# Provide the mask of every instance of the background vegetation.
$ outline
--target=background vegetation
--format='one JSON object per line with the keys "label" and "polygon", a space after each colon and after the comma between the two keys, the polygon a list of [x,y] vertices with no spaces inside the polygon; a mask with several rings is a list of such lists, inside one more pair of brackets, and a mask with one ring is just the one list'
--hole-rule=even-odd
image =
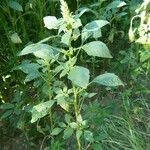
{"label": "background vegetation", "polygon": [[[0,4],[0,149],[5,150],[33,150],[37,149],[42,150],[67,150],[71,149],[104,150],[150,150],[150,102],[149,100],[150,88],[150,0],[132,0],[83,0],[66,0],[70,12],[67,12],[67,8],[62,7],[64,1],[54,0],[3,0]],[[110,85],[112,82],[104,83],[100,86],[96,84],[91,85],[85,90],[84,81],[78,82],[74,85],[74,91],[78,91],[78,98],[81,97],[81,103],[84,99],[80,115],[73,111],[74,107],[70,104],[70,111],[67,110],[68,100],[73,98],[71,85],[77,78],[70,74],[70,66],[77,66],[88,68],[92,79],[99,75],[107,72],[116,74],[120,79],[117,78],[117,82],[111,84],[117,84],[118,87]],[[42,54],[26,55],[24,49],[31,44],[36,43],[44,39],[41,44],[45,43],[51,46],[60,48],[61,52],[58,60],[53,59],[46,64],[40,59],[47,56]],[[102,41],[108,46],[110,56],[98,57],[94,54],[87,55],[84,51],[77,52],[83,45],[92,41]],[[49,30],[43,20],[44,16],[53,16],[64,19],[63,25],[66,27],[59,35],[55,29]],[[94,32],[95,28],[92,24],[92,34],[88,35],[85,44],[82,40],[82,32],[85,28],[87,24],[96,20],[102,20],[110,22],[102,28],[100,33],[98,29]],[[76,23],[76,19],[81,19],[82,25],[78,27],[79,31],[74,28],[74,24],[70,21],[73,17]],[[61,94],[69,94],[68,99],[64,98],[64,101],[60,102],[57,95]],[[55,96],[57,103],[56,105],[45,103]],[[56,67],[63,66],[62,63],[68,67],[68,71]],[[54,106],[47,111],[41,107],[47,108],[49,104]],[[64,33],[69,33],[71,28],[71,39]],[[64,20],[68,13],[70,20]],[[81,74],[78,69],[76,76],[80,74],[83,75],[83,69]],[[36,74],[38,69],[40,73],[40,77]],[[80,122],[77,116],[82,116]],[[28,50],[38,49],[33,47]],[[68,79],[65,75],[69,72]],[[92,47],[96,49],[96,46],[92,45]],[[22,54],[22,58],[17,56]],[[72,59],[76,56],[76,60]],[[79,139],[81,144],[79,147]],[[54,55],[55,59],[58,56]],[[111,55],[114,58],[110,59]],[[39,106],[38,111],[36,106]],[[40,113],[39,109],[43,110]],[[48,39],[44,38],[51,37]]]}

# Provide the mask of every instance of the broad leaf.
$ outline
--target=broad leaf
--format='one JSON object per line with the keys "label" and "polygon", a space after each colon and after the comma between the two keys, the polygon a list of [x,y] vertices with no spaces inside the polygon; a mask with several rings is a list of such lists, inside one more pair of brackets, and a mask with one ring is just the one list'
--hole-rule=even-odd
{"label": "broad leaf", "polygon": [[67,127],[64,131],[63,139],[64,137],[64,139],[68,139],[73,133],[73,129],[69,127]]}
{"label": "broad leaf", "polygon": [[140,55],[140,62],[143,62],[149,59],[150,59],[150,50],[148,49],[143,49],[145,50],[141,52]]}
{"label": "broad leaf", "polygon": [[74,29],[78,28],[82,26],[81,20],[78,18],[76,19],[74,19],[72,27]]}
{"label": "broad leaf", "polygon": [[83,29],[83,32],[90,31],[96,31],[106,25],[110,23],[109,22],[105,20],[96,20],[94,21],[93,21],[89,23],[86,25],[85,26]]}
{"label": "broad leaf", "polygon": [[44,24],[46,28],[51,29],[57,29],[58,23],[58,21],[56,17],[54,16],[47,16],[43,18]]}
{"label": "broad leaf", "polygon": [[54,128],[52,131],[51,135],[57,135],[63,130],[60,128]]}
{"label": "broad leaf", "polygon": [[61,96],[58,100],[57,98],[57,104],[61,106],[59,107],[62,107],[64,110],[69,111],[69,106],[68,102],[64,99],[64,97],[61,98]]}
{"label": "broad leaf", "polygon": [[79,129],[79,130],[76,131],[76,134],[77,138],[80,138],[83,132],[83,131]]}
{"label": "broad leaf", "polygon": [[37,63],[32,63],[28,60],[23,61],[19,66],[18,66],[13,69],[14,70],[20,70],[27,74],[25,81],[26,82],[28,82],[40,76],[40,74],[38,70],[40,67],[41,66]]}
{"label": "broad leaf", "polygon": [[21,40],[17,33],[14,33],[10,36],[12,43],[19,44],[23,42]]}
{"label": "broad leaf", "polygon": [[49,59],[47,60],[51,59],[55,59],[55,55],[59,54],[58,53],[58,49],[50,46],[46,44],[41,44],[37,43],[39,44],[32,44],[25,47],[18,55],[19,56],[27,55],[28,54],[32,54],[32,53],[37,57],[44,59]]}
{"label": "broad leaf", "polygon": [[75,84],[83,88],[86,88],[88,86],[89,82],[89,76],[90,78],[89,74],[89,70],[86,68],[80,66],[76,66],[69,72],[68,79],[69,79]]}
{"label": "broad leaf", "polygon": [[93,56],[101,57],[106,58],[112,58],[111,54],[110,54],[109,50],[105,44],[103,42],[99,41],[93,41],[95,42],[91,42],[84,45],[83,48],[88,55]]}
{"label": "broad leaf", "polygon": [[69,124],[72,118],[69,114],[65,114],[65,119],[66,123],[68,123]]}
{"label": "broad leaf", "polygon": [[93,142],[94,141],[93,134],[91,131],[86,130],[85,132],[84,130],[84,136],[85,140],[90,141],[88,142]]}
{"label": "broad leaf", "polygon": [[6,110],[8,111],[4,111],[6,112],[2,114],[0,118],[0,120],[3,119],[7,118],[8,117],[12,114],[13,114],[14,110]]}
{"label": "broad leaf", "polygon": [[50,100],[49,101],[41,103],[33,107],[31,111],[32,115],[31,123],[33,123],[37,121],[39,119],[47,115],[48,113],[49,115],[49,110],[52,106],[54,103],[54,101]]}
{"label": "broad leaf", "polygon": [[71,37],[72,31],[70,30],[64,34],[61,39],[61,42],[67,45],[69,45],[71,41]]}
{"label": "broad leaf", "polygon": [[78,14],[74,17],[78,18],[81,17],[84,13],[88,12],[92,12],[92,10],[86,7],[81,7],[83,8],[80,8],[76,11],[77,13]]}
{"label": "broad leaf", "polygon": [[20,11],[22,12],[23,10],[22,6],[17,2],[13,0],[9,0],[8,2],[8,6],[15,10]]}
{"label": "broad leaf", "polygon": [[7,109],[11,109],[15,107],[14,104],[9,103],[5,103],[0,105],[0,109],[6,110]]}
{"label": "broad leaf", "polygon": [[124,1],[116,0],[114,1],[108,5],[107,5],[106,9],[107,11],[111,9],[114,9],[122,7],[126,5],[126,3]]}
{"label": "broad leaf", "polygon": [[111,87],[123,85],[122,81],[119,79],[119,77],[112,73],[106,73],[101,75],[100,75],[95,78],[92,82],[100,84],[106,86],[110,86]]}
{"label": "broad leaf", "polygon": [[103,149],[100,143],[96,143],[92,145],[93,150],[103,150]]}
{"label": "broad leaf", "polygon": [[101,37],[101,34],[97,34],[97,32],[101,33],[101,28],[106,25],[110,23],[109,22],[104,20],[97,20],[93,21],[89,23],[86,25],[85,26],[82,31],[81,38],[82,36],[82,41],[85,42],[87,38],[89,38],[91,36],[95,38],[94,34],[95,36],[96,34],[96,38]]}
{"label": "broad leaf", "polygon": [[69,124],[72,129],[77,129],[78,125],[76,122],[72,122],[70,123]]}

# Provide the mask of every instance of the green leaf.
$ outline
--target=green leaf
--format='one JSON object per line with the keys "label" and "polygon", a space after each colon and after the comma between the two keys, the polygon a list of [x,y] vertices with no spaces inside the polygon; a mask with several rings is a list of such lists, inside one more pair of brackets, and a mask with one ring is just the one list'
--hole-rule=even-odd
{"label": "green leaf", "polygon": [[39,119],[47,115],[48,113],[49,115],[49,109],[53,106],[54,102],[55,101],[50,100],[49,101],[41,103],[33,107],[31,111],[32,115],[31,123],[33,123],[37,121]]}
{"label": "green leaf", "polygon": [[97,20],[93,21],[85,25],[84,29],[83,27],[83,32],[92,31],[96,31],[106,25],[110,23],[109,22],[105,20]]}
{"label": "green leaf", "polygon": [[10,36],[12,43],[18,44],[22,43],[22,42],[19,36],[18,37],[18,33],[14,33]]}
{"label": "green leaf", "polygon": [[81,17],[84,13],[88,12],[92,12],[92,10],[86,7],[81,7],[83,8],[79,8],[77,11],[77,15],[75,15],[77,19],[78,18]]}
{"label": "green leaf", "polygon": [[[97,20],[93,21],[89,23],[86,25],[85,26],[82,31],[81,38],[82,36],[82,40],[84,43],[87,39],[88,38],[91,36],[95,38],[101,37],[101,28],[106,25],[110,23],[109,22],[104,20]],[[99,34],[96,33],[99,32]]]}
{"label": "green leaf", "polygon": [[61,128],[65,128],[66,126],[67,125],[63,122],[59,122],[61,123],[58,123]]}
{"label": "green leaf", "polygon": [[10,116],[13,112],[13,110],[9,110],[7,111],[3,114],[2,115],[0,119],[4,119]]}
{"label": "green leaf", "polygon": [[61,41],[63,43],[67,45],[69,45],[71,41],[71,37],[72,31],[70,30],[68,31],[62,36]]}
{"label": "green leaf", "polygon": [[95,78],[92,82],[100,84],[106,86],[114,87],[115,86],[120,86],[124,84],[122,82],[119,78],[119,77],[112,73],[107,73],[100,75]]}
{"label": "green leaf", "polygon": [[64,110],[69,111],[69,105],[67,101],[62,97],[63,98],[57,99],[57,104],[61,106]]}
{"label": "green leaf", "polygon": [[150,50],[148,49],[144,49],[143,53],[141,50],[140,55],[140,62],[143,62],[149,59],[150,59]]}
{"label": "green leaf", "polygon": [[54,128],[52,131],[51,135],[57,135],[63,130],[60,128]]}
{"label": "green leaf", "polygon": [[7,110],[5,109],[10,109],[14,108],[14,104],[9,103],[5,103],[0,105],[0,109]]}
{"label": "green leaf", "polygon": [[73,21],[72,28],[75,29],[76,29],[82,26],[81,20],[78,18],[74,18],[74,23]]}
{"label": "green leaf", "polygon": [[92,145],[93,150],[102,150],[102,147],[100,143],[96,144],[98,143]]}
{"label": "green leaf", "polygon": [[64,131],[63,139],[64,137],[64,139],[68,139],[73,133],[73,129],[69,127],[67,127]]}
{"label": "green leaf", "polygon": [[40,67],[40,65],[36,63],[31,63],[30,60],[24,60],[26,61],[22,61],[22,63],[18,66],[13,69],[14,70],[20,70],[27,74],[25,81],[26,82],[28,82],[39,77],[40,75],[39,71],[38,70]]}
{"label": "green leaf", "polygon": [[80,35],[80,30],[77,28],[73,30],[73,34],[72,38],[75,42],[77,40]]}
{"label": "green leaf", "polygon": [[77,129],[78,125],[76,122],[72,122],[70,123],[69,124],[72,129]]}
{"label": "green leaf", "polygon": [[51,29],[57,29],[58,23],[59,23],[56,17],[54,16],[47,16],[43,18],[44,24],[46,28]]}
{"label": "green leaf", "polygon": [[126,3],[124,1],[116,0],[114,1],[108,5],[107,4],[106,10],[109,11],[110,9],[114,9],[122,7],[126,5]]}
{"label": "green leaf", "polygon": [[87,88],[87,87],[89,83],[89,76],[90,78],[89,74],[89,70],[86,68],[80,66],[77,66],[73,67],[73,69],[69,72],[68,79],[69,79],[75,84],[83,88]]}
{"label": "green leaf", "polygon": [[93,142],[94,141],[93,134],[91,131],[86,130],[85,132],[84,130],[84,136],[85,140],[90,141],[88,142]]}
{"label": "green leaf", "polygon": [[69,124],[71,120],[72,117],[68,114],[65,114],[65,119],[66,123],[68,123]]}
{"label": "green leaf", "polygon": [[9,0],[8,2],[8,6],[15,10],[20,11],[22,12],[23,10],[22,6],[17,2],[12,0]]}
{"label": "green leaf", "polygon": [[36,57],[48,60],[51,59],[55,59],[57,54],[58,54],[58,51],[60,51],[56,48],[50,46],[50,45],[45,44],[41,44],[37,43],[39,44],[32,44],[25,47],[18,55],[19,56],[28,55],[26,54],[31,54],[33,53]]}
{"label": "green leaf", "polygon": [[109,51],[109,50],[105,44],[103,42],[99,41],[94,41],[89,43],[88,43],[83,46],[83,48],[88,55],[90,56],[94,56],[106,58],[112,58],[112,56]]}
{"label": "green leaf", "polygon": [[82,130],[77,130],[76,133],[76,137],[79,139],[81,136],[83,132]]}

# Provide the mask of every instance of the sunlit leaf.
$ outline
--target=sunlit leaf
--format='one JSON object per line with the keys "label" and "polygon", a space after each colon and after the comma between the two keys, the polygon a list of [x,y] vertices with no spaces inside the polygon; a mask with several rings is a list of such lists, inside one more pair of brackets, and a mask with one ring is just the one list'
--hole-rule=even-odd
{"label": "sunlit leaf", "polygon": [[101,37],[101,34],[98,35],[100,36],[98,36],[97,32],[99,32],[99,34],[101,30],[100,29],[104,26],[108,24],[109,24],[109,22],[104,20],[96,20],[91,22],[87,24],[86,24],[82,31],[81,38],[82,36],[82,40],[84,43],[87,39],[88,38],[92,36],[92,37],[96,37],[92,35],[96,35],[97,34],[96,38]]}
{"label": "sunlit leaf", "polygon": [[71,41],[71,37],[72,31],[70,30],[64,34],[61,39],[61,42],[67,45],[69,45]]}
{"label": "sunlit leaf", "polygon": [[48,113],[49,115],[50,108],[53,106],[54,102],[55,101],[50,100],[49,101],[41,103],[33,107],[31,111],[32,115],[31,123],[33,123],[37,121],[39,119],[47,115]]}
{"label": "sunlit leaf", "polygon": [[32,44],[25,47],[18,55],[19,56],[28,55],[26,54],[31,54],[33,53],[36,57],[48,60],[50,59],[54,59],[57,57],[55,57],[59,52],[59,50],[58,49],[46,44],[41,44],[37,43],[39,44]]}
{"label": "sunlit leaf", "polygon": [[113,73],[106,73],[101,75],[100,75],[95,78],[92,82],[97,83],[101,85],[113,87],[115,86],[119,86],[123,85],[122,81],[120,80],[118,76],[117,76]]}
{"label": "sunlit leaf", "polygon": [[14,70],[20,70],[27,74],[25,81],[26,82],[28,82],[40,76],[39,70],[38,70],[40,67],[41,66],[37,63],[32,63],[28,60],[23,61],[19,66],[18,66],[13,69]]}
{"label": "sunlit leaf", "polygon": [[106,58],[112,58],[111,54],[110,54],[109,50],[106,45],[107,44],[102,43],[104,42],[98,41],[94,41],[89,43],[88,43],[83,46],[83,48],[88,55],[93,56],[101,57]]}
{"label": "sunlit leaf", "polygon": [[57,99],[57,104],[61,106],[64,110],[69,111],[69,105],[67,101],[62,97],[63,98]]}
{"label": "sunlit leaf", "polygon": [[86,68],[80,66],[76,66],[69,72],[68,79],[69,79],[75,84],[83,88],[86,88],[88,86],[89,82],[89,76],[90,78],[89,74],[89,70]]}
{"label": "sunlit leaf", "polygon": [[54,16],[47,16],[43,18],[44,24],[46,28],[51,29],[57,29],[58,21],[56,17]]}
{"label": "sunlit leaf", "polygon": [[116,0],[111,3],[107,5],[106,9],[107,11],[111,9],[119,8],[125,6],[126,4],[124,1]]}

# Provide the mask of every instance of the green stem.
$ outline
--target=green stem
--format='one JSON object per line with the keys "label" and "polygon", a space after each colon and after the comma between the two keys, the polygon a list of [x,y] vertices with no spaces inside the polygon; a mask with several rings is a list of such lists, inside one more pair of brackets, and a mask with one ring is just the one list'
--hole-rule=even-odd
{"label": "green stem", "polygon": [[[77,101],[78,93],[78,92],[74,85],[73,84],[74,98],[74,107],[76,119],[76,122],[78,122],[78,116],[80,115],[80,111],[79,110]],[[79,136],[78,138],[76,134],[77,146],[78,144],[78,150],[81,150],[81,144]]]}
{"label": "green stem", "polygon": [[[49,93],[49,99],[50,101],[52,97],[51,94],[51,74],[50,63],[48,61],[48,79]],[[51,107],[49,111],[50,113],[50,118],[51,130],[53,129],[53,120],[52,113],[52,109]]]}

